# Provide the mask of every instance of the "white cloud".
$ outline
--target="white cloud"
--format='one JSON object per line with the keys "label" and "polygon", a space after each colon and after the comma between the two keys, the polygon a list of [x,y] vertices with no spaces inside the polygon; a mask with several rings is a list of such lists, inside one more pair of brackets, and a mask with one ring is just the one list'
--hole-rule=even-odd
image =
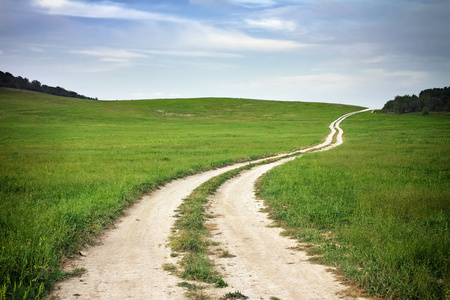
{"label": "white cloud", "polygon": [[364,63],[369,64],[375,64],[387,61],[390,57],[387,55],[378,55],[380,56],[376,56],[367,58],[360,60]]}
{"label": "white cloud", "polygon": [[226,4],[226,0],[189,0],[190,4],[199,5],[213,6],[214,5],[221,5]]}
{"label": "white cloud", "polygon": [[73,50],[69,53],[85,55],[87,56],[98,57],[100,61],[105,62],[116,63],[127,64],[131,64],[133,59],[142,58],[146,58],[147,56],[143,54],[123,49],[119,49],[97,48],[92,49],[78,50]]}
{"label": "white cloud", "polygon": [[190,4],[199,5],[211,6],[218,5],[222,6],[223,5],[231,5],[248,7],[252,8],[263,7],[267,7],[272,6],[276,4],[276,0],[189,0]]}
{"label": "white cloud", "polygon": [[31,51],[36,52],[42,52],[45,50],[39,47],[31,46],[30,49]]}
{"label": "white cloud", "polygon": [[145,55],[127,50],[121,49],[120,49],[95,48],[97,49],[83,50],[74,50],[70,52],[75,53],[88,55],[95,56],[114,57],[127,58],[146,57]]}
{"label": "white cloud", "polygon": [[272,51],[288,51],[297,50],[302,48],[309,47],[309,45],[301,44],[295,41],[288,40],[261,38],[257,38],[250,36],[238,31],[221,29],[217,28],[198,24],[197,26],[192,26],[190,32],[185,32],[185,34],[182,38],[182,44],[186,47],[192,47],[204,49],[219,49],[219,51],[255,51],[259,52]]}
{"label": "white cloud", "polygon": [[364,72],[364,77],[371,78],[386,79],[384,80],[393,81],[400,85],[413,87],[418,84],[425,80],[428,76],[427,72],[421,71],[401,70],[395,71],[391,71],[384,69],[380,68],[366,69]]}
{"label": "white cloud", "polygon": [[271,0],[230,0],[231,3],[236,5],[240,5],[248,7],[264,7],[271,6],[275,5],[275,1]]}
{"label": "white cloud", "polygon": [[334,91],[335,92],[348,90],[359,85],[369,85],[373,83],[377,83],[379,84],[383,82],[400,84],[413,86],[426,78],[427,76],[426,72],[403,70],[395,71],[391,71],[379,68],[380,69],[363,69],[356,73],[347,74],[345,73],[336,73],[326,72],[317,74],[313,74],[293,76],[276,77],[271,79],[274,85],[289,87],[302,87],[310,89]]}
{"label": "white cloud", "polygon": [[273,80],[273,84],[276,85],[288,87],[294,87],[297,89],[301,87],[308,90],[312,88],[317,90],[340,91],[345,90],[359,81],[358,76],[345,74],[335,73],[322,73],[320,74],[314,74],[294,76],[289,76],[274,78]]}
{"label": "white cloud", "polygon": [[289,32],[295,31],[296,27],[296,23],[292,21],[287,21],[279,19],[272,18],[270,19],[260,19],[262,20],[247,19],[245,20],[247,24],[251,27],[259,28],[271,31],[278,31],[276,30],[285,31],[291,31]]}
{"label": "white cloud", "polygon": [[386,69],[362,69],[352,73],[330,72],[326,72],[293,76],[270,76],[253,82],[247,89],[251,89],[255,91],[265,91],[266,95],[275,99],[276,97],[291,98],[296,94],[297,99],[309,101],[316,101],[340,103],[352,103],[375,108],[381,108],[386,101],[397,94],[409,94],[419,91],[419,87],[430,80],[429,76],[426,72],[406,70],[391,71]]}
{"label": "white cloud", "polygon": [[49,14],[56,15],[91,18],[101,18],[124,19],[138,19],[176,22],[183,21],[182,19],[169,15],[147,12],[129,8],[109,2],[95,3],[88,3],[79,1],[67,0],[34,0],[33,2],[34,6],[39,8]]}
{"label": "white cloud", "polygon": [[169,50],[147,50],[143,52],[156,55],[176,56],[197,57],[202,57],[223,58],[242,58],[243,56],[239,54],[222,52],[206,51],[199,51]]}
{"label": "white cloud", "polygon": [[229,32],[219,33],[215,32],[206,36],[208,44],[216,48],[225,49],[260,51],[278,51],[300,49],[302,45],[294,41],[285,40],[263,39],[254,38],[238,32]]}
{"label": "white cloud", "polygon": [[[256,38],[237,30],[217,28],[197,21],[170,15],[155,13],[133,9],[111,2],[83,2],[79,0],[33,0],[34,5],[48,14],[92,18],[111,18],[165,21],[171,22],[170,26],[165,26],[144,22],[139,24],[140,27],[130,33],[116,29],[115,33],[120,32],[121,37],[137,44],[140,49],[147,48],[160,50],[160,45],[176,52],[165,52],[166,55],[216,57],[236,57],[240,56],[227,51],[286,51],[299,49],[306,46],[295,41],[283,39]],[[293,30],[295,23],[274,18],[269,20],[262,19],[248,20],[253,26],[273,30]],[[234,0],[234,4],[248,4],[266,6],[271,4],[273,0]],[[111,62],[120,60],[125,61],[123,54],[118,56],[116,52],[114,55],[108,55],[101,59]],[[142,39],[142,34],[147,34],[152,33],[152,39]],[[106,54],[103,48],[101,56]],[[86,52],[84,54],[94,55]]]}

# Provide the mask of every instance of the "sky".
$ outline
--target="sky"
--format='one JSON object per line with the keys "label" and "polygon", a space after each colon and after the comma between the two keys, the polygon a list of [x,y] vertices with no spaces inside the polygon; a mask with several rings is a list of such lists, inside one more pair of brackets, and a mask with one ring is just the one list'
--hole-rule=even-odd
{"label": "sky", "polygon": [[319,102],[351,104],[378,109],[397,95],[418,94],[422,89],[450,86],[450,0],[122,0],[0,0],[0,70],[53,86],[59,86],[87,96],[107,100],[206,97],[229,97],[271,100]]}

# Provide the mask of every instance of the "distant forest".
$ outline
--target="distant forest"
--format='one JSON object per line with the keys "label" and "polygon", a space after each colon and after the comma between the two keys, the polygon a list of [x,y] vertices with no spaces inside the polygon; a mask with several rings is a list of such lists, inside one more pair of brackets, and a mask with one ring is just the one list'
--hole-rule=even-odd
{"label": "distant forest", "polygon": [[19,76],[15,77],[9,72],[3,73],[5,72],[0,71],[0,87],[4,87],[20,89],[28,90],[38,92],[59,96],[76,98],[94,100],[99,100],[96,98],[92,98],[84,96],[72,91],[69,91],[59,86],[55,87],[50,86],[43,84],[36,80],[30,81],[26,78]]}
{"label": "distant forest", "polygon": [[443,88],[439,88],[427,89],[420,92],[419,96],[414,95],[396,96],[394,100],[391,100],[386,103],[381,111],[388,112],[392,112],[397,114],[401,114],[413,112],[421,112],[426,115],[430,111],[450,111],[450,87],[445,87]]}

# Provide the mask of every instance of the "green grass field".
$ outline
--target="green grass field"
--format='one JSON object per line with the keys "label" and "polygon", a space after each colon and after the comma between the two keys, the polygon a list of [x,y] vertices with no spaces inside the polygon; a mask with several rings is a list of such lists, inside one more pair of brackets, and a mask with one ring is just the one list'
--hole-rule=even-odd
{"label": "green grass field", "polygon": [[342,114],[359,109],[351,106],[311,103],[260,101],[241,99],[188,99],[104,102],[65,98],[30,92],[6,89],[0,90],[0,299],[34,299],[42,297],[57,279],[64,275],[59,269],[60,262],[96,235],[122,212],[124,208],[145,193],[170,180],[224,165],[293,150],[320,142],[329,133],[328,124]]}
{"label": "green grass field", "polygon": [[420,115],[390,115],[365,113],[349,117],[341,125],[345,132],[343,145],[327,152],[305,155],[299,159],[276,168],[265,176],[260,183],[260,196],[268,201],[271,215],[287,228],[287,233],[309,243],[311,253],[322,255],[321,261],[337,267],[339,271],[362,287],[367,294],[396,299],[450,299],[450,232],[449,228],[450,214],[450,116],[440,114]]}

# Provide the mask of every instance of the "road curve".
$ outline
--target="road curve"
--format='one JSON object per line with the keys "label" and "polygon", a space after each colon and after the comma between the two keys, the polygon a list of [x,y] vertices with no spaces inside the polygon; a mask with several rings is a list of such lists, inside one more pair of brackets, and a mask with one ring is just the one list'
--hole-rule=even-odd
{"label": "road curve", "polygon": [[[98,244],[94,246],[87,247],[78,258],[67,262],[65,269],[85,268],[86,272],[81,277],[71,278],[57,284],[50,296],[56,299],[185,299],[184,290],[176,285],[180,280],[164,271],[161,265],[175,261],[170,256],[171,250],[167,245],[174,219],[174,211],[193,190],[206,181],[229,170],[237,168],[249,163],[253,163],[266,160],[262,159],[246,163],[242,163],[210,171],[173,181],[144,197],[129,209],[124,217],[118,221],[114,228],[105,232],[100,238]],[[330,124],[331,132],[323,143],[310,148],[278,155],[270,158],[322,150],[342,142],[342,131],[339,126],[340,122],[351,114],[367,111],[363,110],[342,116]],[[295,158],[291,157],[272,164],[265,165],[258,167],[257,172],[266,172],[276,165]],[[271,256],[277,256],[278,250],[274,250]],[[323,289],[318,284],[317,289]],[[316,281],[323,280],[318,277]],[[248,189],[253,190],[253,185]]]}
{"label": "road curve", "polygon": [[273,297],[285,300],[302,299],[338,299],[340,294],[347,288],[337,281],[325,266],[310,263],[305,252],[296,250],[299,246],[297,241],[281,236],[282,229],[268,227],[272,223],[266,213],[260,212],[265,203],[256,199],[253,185],[260,176],[274,167],[296,158],[288,158],[272,163],[258,166],[242,173],[238,176],[228,181],[219,188],[215,195],[209,198],[210,208],[210,213],[218,217],[211,220],[215,225],[212,240],[219,243],[217,254],[225,251],[233,256],[232,258],[222,258],[215,256],[210,257],[222,272],[224,281],[229,284],[229,288],[211,291],[218,298],[228,292],[233,292],[237,290],[251,299],[269,299]]}
{"label": "road curve", "polygon": [[[287,300],[304,299],[334,299],[355,298],[346,294],[347,287],[343,285],[328,271],[329,267],[310,263],[306,252],[294,250],[300,248],[297,241],[281,236],[282,229],[270,227],[271,222],[266,213],[260,212],[264,205],[264,201],[258,200],[255,195],[254,186],[259,177],[273,168],[296,158],[290,157],[275,162],[254,167],[229,180],[220,187],[215,194],[209,198],[210,208],[210,214],[218,216],[210,221],[214,224],[213,241],[220,243],[217,250],[212,252],[220,253],[224,251],[233,258],[212,256],[211,258],[223,273],[224,279],[230,286],[224,290],[214,290],[210,292],[218,298],[228,292],[233,292],[237,290],[251,299],[272,299],[271,297]],[[323,151],[333,148],[343,143],[343,130],[338,126],[346,117],[366,110],[343,115],[329,125],[331,132],[322,144],[299,151],[301,153]]]}

